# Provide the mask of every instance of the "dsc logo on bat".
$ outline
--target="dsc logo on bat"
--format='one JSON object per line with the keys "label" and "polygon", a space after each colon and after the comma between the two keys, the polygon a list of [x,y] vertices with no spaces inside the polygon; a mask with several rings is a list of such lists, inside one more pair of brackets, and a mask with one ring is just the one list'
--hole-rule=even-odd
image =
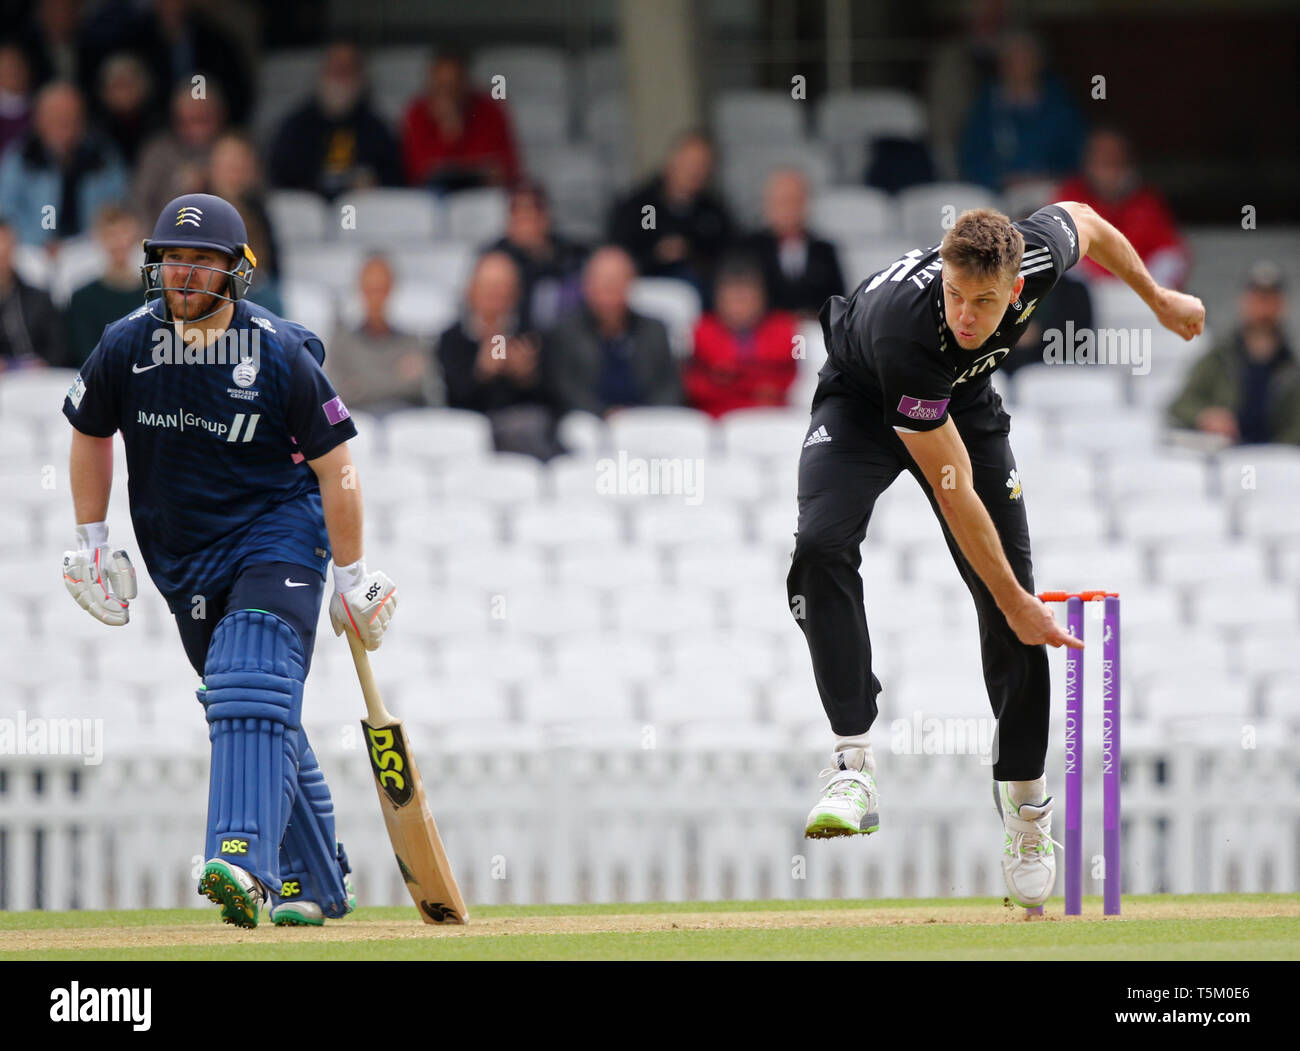
{"label": "dsc logo on bat", "polygon": [[403,741],[397,732],[392,729],[375,729],[363,723],[370,746],[370,756],[374,773],[382,789],[395,806],[403,806],[410,800],[412,793],[411,785],[405,773],[409,765]]}

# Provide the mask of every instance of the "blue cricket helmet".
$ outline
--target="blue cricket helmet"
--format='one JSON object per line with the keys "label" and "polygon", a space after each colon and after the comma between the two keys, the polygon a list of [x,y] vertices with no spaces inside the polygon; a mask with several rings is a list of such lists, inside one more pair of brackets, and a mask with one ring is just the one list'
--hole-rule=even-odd
{"label": "blue cricket helmet", "polygon": [[[166,322],[170,317],[155,315],[151,303],[156,300],[162,300],[164,315],[169,314],[164,292],[186,290],[183,286],[165,287],[162,283],[162,254],[166,248],[191,248],[218,251],[230,256],[232,260],[231,268],[193,266],[190,271],[209,270],[227,275],[225,293],[211,293],[219,300],[232,303],[244,298],[250,286],[257,261],[248,244],[245,224],[235,207],[221,197],[196,192],[175,198],[162,209],[154,229],[153,237],[142,242],[146,260],[141,268],[146,303],[153,317]],[[204,317],[185,320],[198,322],[223,308],[218,305]]]}

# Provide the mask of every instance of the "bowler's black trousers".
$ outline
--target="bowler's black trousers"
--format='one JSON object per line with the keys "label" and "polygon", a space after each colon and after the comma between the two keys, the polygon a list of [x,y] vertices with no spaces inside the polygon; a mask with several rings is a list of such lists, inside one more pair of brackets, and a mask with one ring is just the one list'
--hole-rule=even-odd
{"label": "bowler's black trousers", "polygon": [[[871,644],[865,615],[860,550],[875,501],[904,470],[911,472],[929,499],[955,562],[974,599],[978,615],[985,685],[999,727],[995,738],[993,775],[996,780],[1032,780],[1043,774],[1049,726],[1049,676],[1046,646],[1021,643],[954,539],[925,480],[897,433],[883,420],[881,410],[847,391],[835,377],[822,380],[814,397],[809,435],[824,426],[831,440],[805,446],[800,461],[798,487],[799,516],[796,544],[787,582],[789,601],[809,645],[816,682],[833,733],[844,737],[863,733],[874,723],[881,683],[872,670]],[[987,397],[952,417],[971,459],[974,487],[990,515],[1017,580],[1028,592],[1034,589],[1024,496],[1012,498],[1007,482],[1015,464],[1009,441],[1010,419],[990,386]],[[887,617],[887,608],[873,611]]]}

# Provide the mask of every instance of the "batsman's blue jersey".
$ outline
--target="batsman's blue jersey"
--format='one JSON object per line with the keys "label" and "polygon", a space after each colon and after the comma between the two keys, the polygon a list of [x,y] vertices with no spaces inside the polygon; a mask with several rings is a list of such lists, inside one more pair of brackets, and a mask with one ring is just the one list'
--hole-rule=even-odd
{"label": "batsman's blue jersey", "polygon": [[169,341],[169,328],[141,309],[107,326],[64,401],[63,412],[79,431],[103,438],[121,430],[126,453],[130,507],[135,533],[151,576],[174,612],[189,607],[195,595],[212,598],[226,590],[242,567],[255,563],[289,562],[324,574],[330,553],[318,483],[309,463],[356,434],[355,424],[321,369],[325,349],[316,334],[245,300],[236,302],[227,335],[206,349]]}

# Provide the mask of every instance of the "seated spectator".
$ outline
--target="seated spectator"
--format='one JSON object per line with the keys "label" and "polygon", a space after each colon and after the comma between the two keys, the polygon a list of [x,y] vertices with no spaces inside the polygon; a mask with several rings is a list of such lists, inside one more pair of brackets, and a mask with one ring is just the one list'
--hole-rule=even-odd
{"label": "seated spectator", "polygon": [[583,305],[559,323],[547,338],[547,364],[551,371],[550,385],[561,413],[579,409],[602,417],[622,407],[683,404],[680,375],[663,322],[632,312],[628,296],[637,271],[630,257],[620,248],[609,246],[596,250],[583,271]]}
{"label": "seated spectator", "polygon": [[1279,266],[1263,260],[1250,268],[1238,305],[1238,327],[1195,362],[1183,389],[1168,409],[1171,425],[1222,437],[1231,443],[1252,444],[1265,442],[1300,444],[1300,363],[1282,328],[1286,308],[1284,279]]}
{"label": "seated spectator", "polygon": [[340,194],[377,186],[403,185],[401,155],[395,136],[371,103],[362,52],[353,42],[339,41],[331,45],[325,53],[313,94],[284,120],[274,137],[268,163],[272,184],[278,187],[314,191],[331,200]]}
{"label": "seated spectator", "polygon": [[15,227],[5,220],[0,218],[0,374],[11,369],[62,365],[63,337],[59,315],[47,293],[22,281],[13,267],[14,252],[18,242]]}
{"label": "seated spectator", "polygon": [[43,88],[37,96],[31,130],[13,144],[0,162],[0,213],[12,222],[21,243],[55,246],[59,240],[86,232],[101,206],[124,197],[128,173],[112,145],[87,128],[81,93],[67,82],[54,82]]}
{"label": "seated spectator", "polygon": [[[1116,129],[1102,128],[1089,135],[1085,149],[1082,172],[1062,183],[1053,200],[1085,202],[1129,239],[1157,283],[1170,288],[1182,289],[1189,267],[1188,251],[1176,228],[1173,217],[1162,195],[1152,186],[1143,182],[1133,162],[1128,139]],[[1079,272],[1088,278],[1113,278],[1110,273],[1087,256],[1079,263]]]}
{"label": "seated spectator", "polygon": [[1083,122],[1058,77],[1044,74],[1041,47],[1032,35],[1018,30],[1005,36],[998,51],[998,78],[981,89],[966,120],[960,152],[963,178],[1000,192],[1019,183],[1063,178],[1078,167],[1084,132]]}
{"label": "seated spectator", "polygon": [[409,104],[403,120],[402,148],[407,182],[411,185],[427,187],[443,192],[487,185],[509,185],[519,177],[520,167],[513,135],[505,106],[484,93],[471,89],[464,57],[458,54],[444,52],[430,64],[426,90]]}
{"label": "seated spectator", "polygon": [[37,90],[54,81],[67,81],[82,91],[90,91],[95,56],[85,37],[85,23],[83,5],[76,0],[38,0],[21,36],[22,51],[27,58],[31,72],[31,86]]}
{"label": "seated spectator", "polygon": [[506,253],[490,252],[479,258],[466,293],[466,309],[460,321],[441,334],[436,350],[449,406],[484,413],[491,420],[496,450],[529,453],[544,461],[561,452],[555,436],[555,415],[543,379],[540,340],[536,333],[518,327],[520,280],[517,266]]}
{"label": "seated spectator", "polygon": [[141,241],[146,232],[139,218],[120,205],[107,205],[96,216],[94,235],[105,255],[106,268],[100,276],[75,290],[64,313],[64,325],[67,341],[63,362],[69,367],[79,368],[98,343],[105,326],[131,313],[143,304],[140,273],[141,257]]}
{"label": "seated spectator", "polygon": [[520,271],[522,283],[519,321],[522,327],[541,330],[552,326],[560,316],[575,307],[580,301],[581,270],[586,253],[583,247],[553,232],[548,200],[544,188],[538,183],[524,182],[517,185],[511,190],[506,234],[488,249],[505,252],[514,260]]}
{"label": "seated spectator", "polygon": [[28,130],[31,117],[31,97],[27,61],[20,48],[12,44],[0,45],[0,154]]}
{"label": "seated spectator", "polygon": [[651,178],[614,205],[609,218],[609,240],[627,250],[642,276],[669,276],[687,280],[697,288],[703,301],[708,304],[712,270],[732,238],[732,222],[724,205],[708,188],[714,162],[712,145],[701,133],[688,133],[677,140],[661,173]]}
{"label": "seated spectator", "polygon": [[171,103],[171,125],[148,140],[142,149],[136,171],[133,192],[134,203],[142,216],[156,216],[167,203],[176,197],[187,193],[202,192],[212,146],[226,125],[225,106],[221,95],[209,86],[206,98],[195,98],[187,84],[174,90]]}
{"label": "seated spectator", "polygon": [[163,93],[182,85],[189,91],[194,74],[204,74],[208,98],[218,91],[225,101],[225,111],[234,124],[243,125],[251,113],[255,81],[249,70],[240,42],[216,21],[225,13],[213,6],[211,15],[192,0],[154,0],[141,8],[133,21],[128,22],[122,38],[159,79]]}
{"label": "seated spectator", "polygon": [[765,228],[742,242],[742,250],[756,258],[763,275],[767,302],[775,309],[815,317],[828,297],[844,294],[844,282],[836,251],[832,244],[811,235],[807,229],[808,188],[806,178],[798,171],[777,171],[770,175],[765,186],[764,203]]}
{"label": "seated spectator", "polygon": [[128,166],[134,166],[146,139],[157,132],[162,122],[161,115],[153,100],[154,93],[149,73],[137,57],[127,52],[120,52],[108,57],[100,67],[98,93],[95,104],[97,122],[116,146]]}
{"label": "seated spectator", "polygon": [[715,285],[715,311],[701,317],[694,331],[694,352],[684,372],[684,384],[689,404],[717,418],[735,409],[758,406],[784,406],[789,388],[796,378],[797,361],[793,355],[797,321],[792,313],[768,311],[762,274],[755,263],[743,257],[723,263],[718,272]]}
{"label": "seated spectator", "polygon": [[362,266],[359,277],[359,289],[363,305],[362,321],[356,328],[337,326],[328,346],[325,369],[337,392],[350,408],[379,413],[426,404],[441,404],[443,400],[440,382],[434,370],[427,367],[427,345],[414,336],[396,329],[389,322],[388,305],[395,284],[392,268],[384,256],[372,256]]}
{"label": "seated spectator", "polygon": [[257,260],[256,273],[247,297],[277,314],[283,314],[280,292],[277,242],[265,201],[258,157],[252,141],[241,132],[226,132],[212,144],[205,182],[205,191],[221,197],[234,205],[244,221],[248,236],[248,243]]}

